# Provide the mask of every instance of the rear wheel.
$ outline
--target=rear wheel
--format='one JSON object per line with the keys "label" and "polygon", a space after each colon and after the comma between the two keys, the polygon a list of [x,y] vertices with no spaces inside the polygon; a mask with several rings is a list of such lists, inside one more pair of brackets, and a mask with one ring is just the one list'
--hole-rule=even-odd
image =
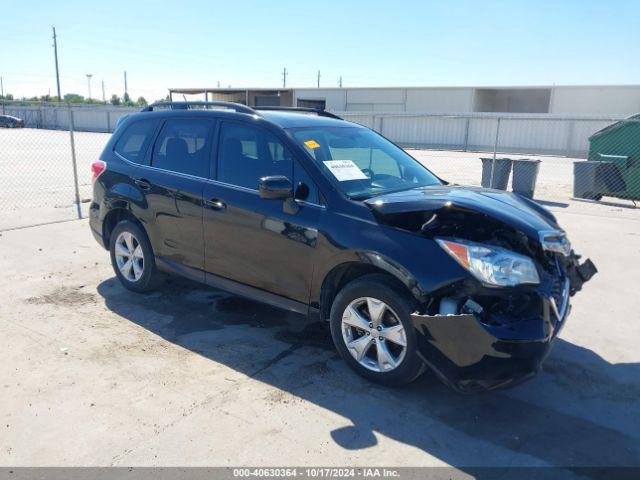
{"label": "rear wheel", "polygon": [[410,318],[415,302],[410,296],[389,277],[375,274],[363,277],[347,284],[337,295],[332,306],[331,315],[331,331],[334,343],[340,354],[353,370],[364,377],[375,382],[392,386],[407,384],[417,378],[423,370],[423,361],[418,357],[416,333]]}
{"label": "rear wheel", "polygon": [[156,267],[154,255],[150,243],[146,234],[140,226],[130,220],[123,220],[116,225],[110,236],[110,252],[111,260],[114,271],[121,282],[127,289],[138,292],[145,292],[154,289],[159,283],[161,274]]}

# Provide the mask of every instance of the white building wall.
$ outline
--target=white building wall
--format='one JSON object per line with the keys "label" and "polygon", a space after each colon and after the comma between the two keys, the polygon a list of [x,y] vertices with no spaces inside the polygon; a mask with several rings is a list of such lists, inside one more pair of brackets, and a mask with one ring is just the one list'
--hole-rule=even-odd
{"label": "white building wall", "polygon": [[640,86],[599,86],[579,87],[553,87],[551,98],[550,113],[562,115],[622,115],[626,116],[640,112]]}
{"label": "white building wall", "polygon": [[326,109],[334,111],[342,111],[346,110],[346,95],[347,89],[295,89],[293,101],[293,106],[297,106],[297,101],[298,97],[310,100],[326,100]]}
{"label": "white building wall", "polygon": [[463,113],[473,111],[474,88],[410,88],[406,90],[406,112],[433,113]]}
{"label": "white building wall", "polygon": [[375,112],[385,113],[396,112],[417,112],[424,113],[447,112],[459,113],[473,111],[473,88],[372,88],[312,89],[295,89],[295,103],[298,98],[318,100],[326,100],[326,109],[336,111]]}
{"label": "white building wall", "polygon": [[[410,87],[408,88],[357,88],[295,89],[295,98],[326,100],[326,109],[334,111],[371,112],[382,113],[402,112],[415,113],[473,113],[477,93],[474,87],[452,87]],[[571,86],[567,87],[548,87],[552,91],[550,100],[549,113],[559,115],[601,115],[626,116],[640,112],[640,86]],[[507,90],[500,88],[493,88],[493,90]],[[534,87],[541,90],[546,87]]]}

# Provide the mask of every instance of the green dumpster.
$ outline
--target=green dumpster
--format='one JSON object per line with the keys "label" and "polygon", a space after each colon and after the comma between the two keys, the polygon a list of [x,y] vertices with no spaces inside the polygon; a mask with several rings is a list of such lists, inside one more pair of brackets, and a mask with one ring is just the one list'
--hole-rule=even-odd
{"label": "green dumpster", "polygon": [[625,120],[614,123],[595,133],[589,138],[590,146],[588,159],[592,161],[607,162],[607,167],[598,170],[598,177],[597,182],[599,189],[597,193],[601,195],[636,200],[640,200],[640,113]]}

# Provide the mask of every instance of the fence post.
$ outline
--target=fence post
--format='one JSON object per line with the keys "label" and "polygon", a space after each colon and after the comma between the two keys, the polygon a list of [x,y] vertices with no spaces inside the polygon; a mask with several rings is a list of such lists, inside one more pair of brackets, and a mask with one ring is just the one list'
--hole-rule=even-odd
{"label": "fence post", "polygon": [[496,132],[494,145],[493,156],[491,167],[490,178],[490,183],[489,188],[493,188],[494,169],[495,165],[498,144],[499,138],[501,119],[501,117],[498,117],[497,120]]}
{"label": "fence post", "polygon": [[79,185],[77,171],[77,166],[75,146],[74,133],[74,128],[73,111],[70,104],[68,102],[67,104],[69,116],[69,125],[70,141],[72,162],[73,170],[75,193],[75,199],[77,210],[77,214],[79,219],[83,219],[80,204]]}
{"label": "fence post", "polygon": [[470,120],[471,120],[468,116],[466,119],[465,130],[464,143],[464,147],[463,151],[468,151],[468,142],[470,126]]}

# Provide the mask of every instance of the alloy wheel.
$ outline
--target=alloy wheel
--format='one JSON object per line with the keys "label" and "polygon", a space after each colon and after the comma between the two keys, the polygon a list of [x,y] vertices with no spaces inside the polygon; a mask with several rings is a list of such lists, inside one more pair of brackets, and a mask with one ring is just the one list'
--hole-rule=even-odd
{"label": "alloy wheel", "polygon": [[117,237],[115,243],[115,255],[116,263],[120,272],[127,281],[136,282],[142,277],[144,269],[144,256],[141,244],[137,238],[131,233],[127,231],[123,231]]}
{"label": "alloy wheel", "polygon": [[365,368],[377,372],[388,372],[397,368],[402,362],[405,356],[407,348],[407,342],[405,330],[397,315],[390,306],[380,300],[370,297],[363,297],[354,300],[347,306],[342,316],[342,337],[349,352],[356,361]]}

